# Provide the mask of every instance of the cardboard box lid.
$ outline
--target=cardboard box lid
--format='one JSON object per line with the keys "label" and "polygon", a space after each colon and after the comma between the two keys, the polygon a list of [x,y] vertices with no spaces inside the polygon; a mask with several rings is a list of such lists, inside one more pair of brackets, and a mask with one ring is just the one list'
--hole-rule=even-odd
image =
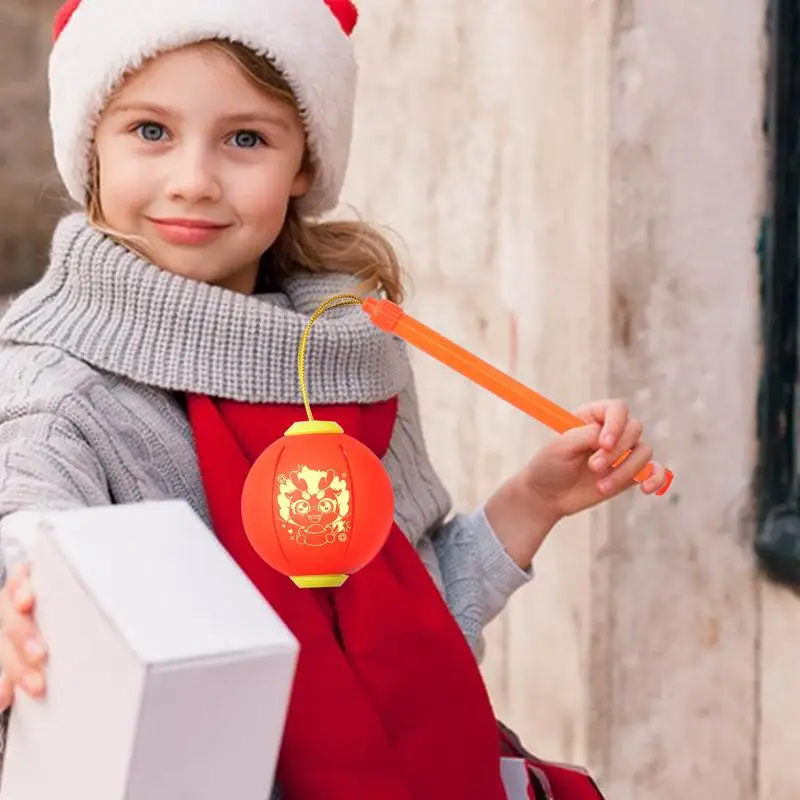
{"label": "cardboard box lid", "polygon": [[[213,657],[223,654],[267,652],[285,653],[297,651],[296,639],[200,519],[185,501],[165,501],[59,512],[57,525],[48,524],[44,515],[45,533],[62,553],[85,590],[142,662],[154,665]],[[117,568],[122,557],[128,569]],[[168,527],[170,536],[162,535]],[[163,624],[153,625],[154,618]]]}

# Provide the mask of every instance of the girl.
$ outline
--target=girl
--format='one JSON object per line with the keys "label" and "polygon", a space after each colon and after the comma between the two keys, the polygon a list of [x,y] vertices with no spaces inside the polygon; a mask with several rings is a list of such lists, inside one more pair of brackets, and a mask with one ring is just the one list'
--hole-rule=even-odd
{"label": "girl", "polygon": [[[581,412],[588,425],[558,437],[473,514],[449,516],[449,500],[425,452],[410,366],[402,344],[376,329],[358,309],[327,314],[311,332],[307,377],[311,400],[382,456],[395,490],[396,525],[382,554],[338,590],[303,591],[265,565],[247,544],[238,509],[245,468],[302,413],[296,369],[297,346],[309,315],[326,296],[339,291],[379,291],[398,301],[402,295],[397,258],[379,233],[361,223],[317,221],[337,204],[349,156],[356,72],[350,38],[357,12],[348,0],[70,0],[57,16],[50,67],[51,119],[56,161],[68,190],[85,210],[63,220],[55,231],[50,265],[40,282],[17,299],[0,324],[0,517],[23,511],[184,498],[203,518],[300,640],[301,654],[278,769],[276,792],[290,798],[503,798],[497,728],[478,668],[482,630],[532,574],[533,556],[558,520],[627,490],[652,456],[623,401],[595,402]],[[45,693],[46,644],[37,633],[27,566],[12,574],[0,596],[0,705],[7,708],[17,687],[39,698]],[[655,492],[665,477],[659,466],[641,490]],[[628,448],[632,455],[615,470],[609,465]]]}

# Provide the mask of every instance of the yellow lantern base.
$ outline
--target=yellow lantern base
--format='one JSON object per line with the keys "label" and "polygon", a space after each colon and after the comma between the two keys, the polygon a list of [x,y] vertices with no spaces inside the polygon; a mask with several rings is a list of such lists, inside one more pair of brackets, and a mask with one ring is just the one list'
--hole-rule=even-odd
{"label": "yellow lantern base", "polygon": [[289,436],[311,434],[342,434],[343,430],[337,423],[329,421],[320,421],[315,420],[311,421],[302,421],[296,422],[285,432],[285,436]]}
{"label": "yellow lantern base", "polygon": [[333,588],[342,586],[349,576],[342,574],[318,574],[320,575],[296,576],[291,576],[290,579],[300,588]]}

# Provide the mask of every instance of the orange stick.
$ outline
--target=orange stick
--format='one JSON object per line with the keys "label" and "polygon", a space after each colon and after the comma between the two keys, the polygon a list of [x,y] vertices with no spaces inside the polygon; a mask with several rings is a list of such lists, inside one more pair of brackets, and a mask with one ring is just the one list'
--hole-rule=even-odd
{"label": "orange stick", "polygon": [[[388,299],[364,298],[362,307],[376,326],[385,331],[397,336],[436,359],[557,432],[562,433],[572,428],[585,426],[586,422],[473,354],[407,314],[396,304]],[[654,470],[654,466],[651,461],[634,479],[640,483],[648,479]],[[673,473],[667,469],[665,481],[656,494],[660,496],[666,493],[673,479]],[[629,450],[614,463],[615,468],[630,454]]]}

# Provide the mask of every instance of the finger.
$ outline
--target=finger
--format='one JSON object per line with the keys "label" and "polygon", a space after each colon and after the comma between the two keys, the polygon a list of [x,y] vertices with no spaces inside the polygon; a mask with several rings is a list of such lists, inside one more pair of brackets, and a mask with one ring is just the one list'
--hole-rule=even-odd
{"label": "finger", "polygon": [[652,449],[644,443],[639,443],[633,448],[631,453],[625,461],[601,480],[598,484],[598,490],[605,495],[612,496],[630,487],[635,481],[635,477],[652,459]]}
{"label": "finger", "polygon": [[0,592],[0,621],[6,615],[12,614],[14,610],[24,613],[32,612],[34,604],[34,595],[29,581],[30,569],[29,564],[18,564],[9,574],[8,579]]}
{"label": "finger", "polygon": [[627,403],[620,399],[596,401],[580,408],[575,415],[588,422],[595,422],[602,426],[600,446],[607,451],[611,451],[617,446],[617,442],[625,427],[629,413]]}
{"label": "finger", "polygon": [[612,452],[619,447],[620,438],[625,431],[629,416],[629,410],[627,404],[621,400],[613,400],[607,405],[604,423],[600,438],[600,446],[608,452]]}
{"label": "finger", "polygon": [[23,617],[30,617],[33,611],[34,602],[33,593],[27,582],[19,583],[15,592],[11,586],[4,587],[0,592],[0,628],[6,629],[12,623]]}
{"label": "finger", "polygon": [[13,594],[13,589],[10,582],[0,591],[0,628],[5,628],[8,621],[12,619],[19,613],[14,605]]}
{"label": "finger", "polygon": [[562,446],[564,455],[567,459],[579,457],[584,458],[590,453],[598,448],[601,426],[597,424],[591,424],[571,429],[562,434],[560,438],[560,445]]}
{"label": "finger", "polygon": [[641,491],[645,494],[651,494],[659,490],[663,484],[666,478],[666,468],[656,462],[651,462],[653,466],[653,471],[649,478],[642,482],[640,486]]}
{"label": "finger", "polygon": [[33,616],[18,612],[4,595],[0,600],[0,605],[6,604],[2,611],[2,628],[3,638],[8,640],[11,645],[24,660],[28,667],[36,668],[41,666],[47,660],[47,649]]}
{"label": "finger", "polygon": [[46,664],[49,656],[49,651],[38,630],[24,639],[22,649],[22,653],[29,668],[40,669]]}
{"label": "finger", "polygon": [[627,459],[629,451],[632,451],[640,441],[643,431],[643,425],[641,421],[635,418],[629,418],[626,422],[624,429],[619,437],[617,445],[613,451],[609,454],[609,464],[614,468],[618,467]]}
{"label": "finger", "polygon": [[4,631],[0,638],[0,665],[3,675],[15,683],[19,683],[27,670],[26,665],[18,649]]}
{"label": "finger", "polygon": [[596,423],[602,425],[605,420],[607,407],[615,401],[612,399],[602,399],[591,402],[580,407],[575,411],[575,415],[588,423]]}
{"label": "finger", "polygon": [[46,693],[46,685],[43,672],[40,670],[30,670],[25,672],[21,680],[18,685],[32,698],[36,699],[40,699],[44,697]]}
{"label": "finger", "polygon": [[35,605],[35,599],[33,591],[29,581],[25,579],[12,594],[13,602],[14,606],[19,613],[26,614],[32,613]]}
{"label": "finger", "polygon": [[5,677],[21,688],[32,697],[41,697],[44,693],[45,687],[43,673],[38,669],[32,669],[28,667],[17,650],[7,636],[3,635],[0,639],[0,663]]}
{"label": "finger", "polygon": [[630,418],[627,422],[622,433],[619,438],[617,446],[614,451],[610,453],[603,449],[598,450],[590,459],[589,464],[590,468],[599,474],[603,474],[613,468],[617,467],[626,460],[628,451],[632,450],[638,442],[642,434],[643,428],[642,423],[637,419]]}
{"label": "finger", "polygon": [[14,695],[13,685],[9,679],[3,674],[0,678],[0,713],[8,709],[11,705],[13,701],[13,693]]}
{"label": "finger", "polygon": [[18,590],[21,586],[27,582],[30,575],[30,564],[25,562],[14,565],[10,570],[4,588],[12,594]]}
{"label": "finger", "polygon": [[6,638],[22,661],[25,668],[38,669],[45,663],[48,657],[48,650],[35,624],[32,619],[23,617],[11,624],[4,632]]}

